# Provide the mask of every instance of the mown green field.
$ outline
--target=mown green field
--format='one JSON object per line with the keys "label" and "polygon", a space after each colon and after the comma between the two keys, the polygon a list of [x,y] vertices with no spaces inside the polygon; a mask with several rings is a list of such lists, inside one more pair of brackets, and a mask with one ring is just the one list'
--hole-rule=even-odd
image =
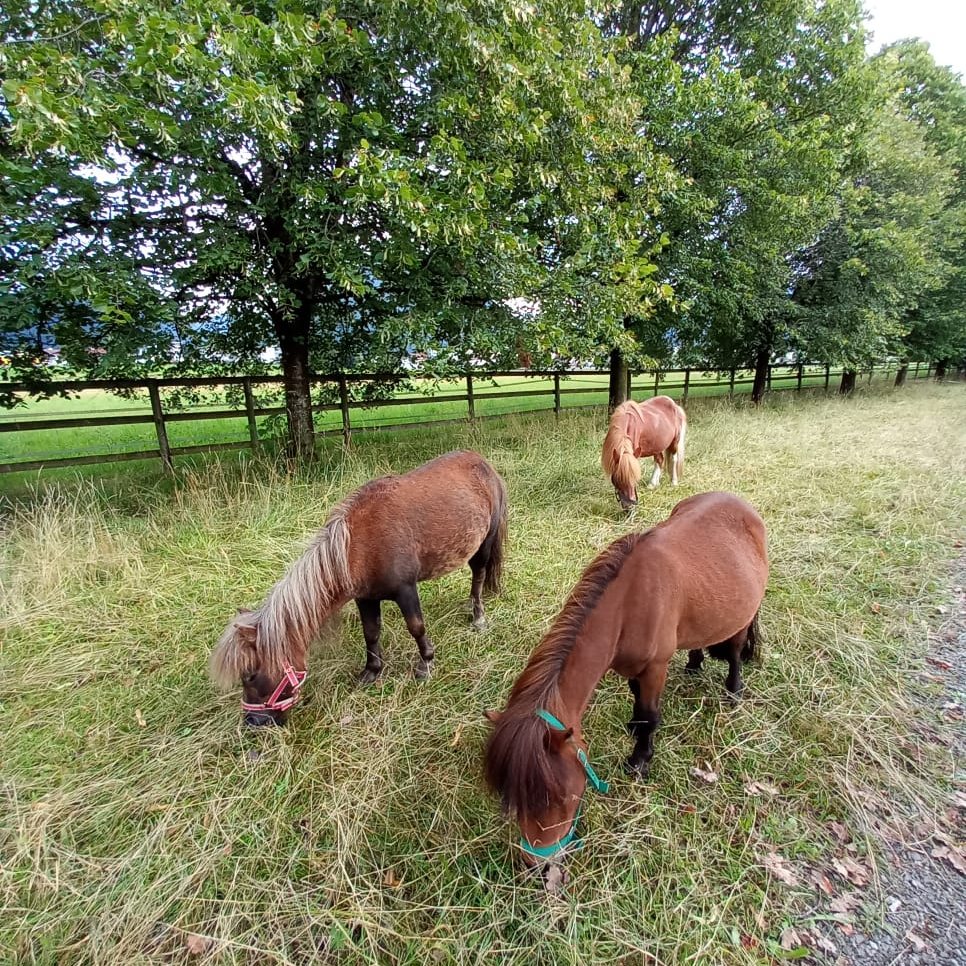
{"label": "mown green field", "polygon": [[[910,729],[906,687],[924,652],[926,631],[949,592],[948,562],[957,554],[966,504],[966,396],[961,385],[923,385],[853,397],[774,395],[758,411],[739,400],[692,400],[684,485],[645,493],[635,519],[623,520],[597,462],[606,419],[601,411],[532,416],[355,437],[349,450],[325,440],[317,466],[299,474],[240,453],[181,468],[169,482],[155,468],[8,492],[0,551],[0,760],[4,765],[0,813],[0,961],[32,964],[241,963],[762,964],[784,957],[779,938],[789,923],[804,928],[818,913],[809,869],[823,869],[844,847],[830,822],[842,822],[855,843],[854,859],[875,864],[869,816],[942,810],[946,761]],[[707,665],[701,679],[685,678],[682,657],[672,665],[652,776],[644,785],[622,775],[630,701],[625,682],[606,677],[584,722],[592,761],[613,787],[607,796],[588,796],[582,826],[587,845],[571,859],[572,882],[562,897],[547,899],[516,862],[516,829],[503,820],[480,778],[486,707],[498,707],[588,560],[619,534],[657,522],[684,496],[707,489],[733,489],[758,506],[769,527],[773,574],[763,610],[764,658],[746,672],[746,698],[735,708],[724,700],[722,667]],[[216,696],[207,678],[208,651],[237,606],[257,604],[341,497],[374,475],[406,469],[459,445],[479,448],[507,479],[512,509],[505,592],[489,604],[489,630],[475,634],[463,614],[469,571],[423,585],[423,610],[437,646],[437,670],[428,683],[413,680],[414,647],[398,614],[386,607],[384,678],[369,690],[353,684],[365,652],[354,612],[314,653],[304,699],[287,729],[253,734],[241,729],[236,695]],[[773,853],[796,871],[795,886],[784,885],[764,866]],[[775,794],[750,794],[753,781],[773,786]],[[717,773],[713,784],[692,775],[694,767]]]}
{"label": "mown green field", "polygon": [[[34,400],[12,410],[0,411],[0,463],[154,450],[158,447],[153,423],[31,431],[1,432],[4,422],[28,423],[33,420],[73,418],[108,415],[150,416],[151,410],[146,391],[126,398],[101,390],[86,390],[69,399]],[[395,399],[412,399],[412,403],[351,409],[351,426],[361,429],[467,417],[467,403],[459,401],[434,401],[433,397],[465,393],[464,381],[444,381],[425,385],[423,392],[397,392]],[[553,380],[516,376],[474,381],[475,413],[480,418],[530,411],[553,410]],[[170,446],[175,447],[247,441],[249,437],[243,404],[237,402],[237,418],[181,421],[176,418],[179,412],[217,411],[226,409],[226,402],[213,400],[185,407],[169,406],[175,417],[166,424]],[[562,408],[575,408],[606,404],[607,377],[578,375],[562,379]],[[697,398],[729,393],[729,374],[693,373],[688,395]],[[259,436],[270,441],[277,438],[284,428],[278,418],[259,418]],[[317,413],[316,425],[319,432],[341,430],[340,412]],[[635,377],[631,390],[637,399],[654,394],[655,377]],[[794,389],[797,377],[794,368],[774,373],[774,390]],[[824,386],[824,369],[809,367],[802,384],[810,389]],[[658,387],[660,391],[680,399],[683,377],[679,374]],[[737,372],[735,394],[751,393],[751,371]],[[525,392],[531,395],[503,399],[490,397],[499,392]],[[881,371],[876,377],[877,384],[883,384],[889,376]],[[163,395],[170,403],[170,390]],[[281,405],[276,397],[269,404]],[[838,383],[833,375],[832,388]]]}

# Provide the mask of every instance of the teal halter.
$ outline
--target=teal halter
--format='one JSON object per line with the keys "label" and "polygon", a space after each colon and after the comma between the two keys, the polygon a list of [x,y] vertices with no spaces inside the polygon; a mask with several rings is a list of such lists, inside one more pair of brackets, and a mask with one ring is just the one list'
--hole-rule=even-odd
{"label": "teal halter", "polygon": [[[527,853],[539,858],[549,858],[571,845],[572,849],[580,849],[583,844],[582,840],[576,837],[576,830],[582,809],[582,798],[569,831],[559,840],[551,845],[542,847],[533,845],[521,836],[520,847]],[[585,752],[578,746],[577,757],[585,771],[587,779],[599,793],[606,794],[609,790],[609,783],[599,778],[591,765]],[[567,728],[558,718],[543,708],[537,708],[534,714],[555,730],[566,732]]]}

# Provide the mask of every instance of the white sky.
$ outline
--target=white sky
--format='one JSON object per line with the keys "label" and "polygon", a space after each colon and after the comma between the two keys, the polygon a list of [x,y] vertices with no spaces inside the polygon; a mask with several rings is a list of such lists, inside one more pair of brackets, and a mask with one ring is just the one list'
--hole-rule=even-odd
{"label": "white sky", "polygon": [[870,51],[877,51],[883,44],[910,37],[917,37],[926,41],[936,62],[950,66],[961,74],[966,75],[966,0],[863,0],[870,15],[868,25],[873,34],[869,47]]}

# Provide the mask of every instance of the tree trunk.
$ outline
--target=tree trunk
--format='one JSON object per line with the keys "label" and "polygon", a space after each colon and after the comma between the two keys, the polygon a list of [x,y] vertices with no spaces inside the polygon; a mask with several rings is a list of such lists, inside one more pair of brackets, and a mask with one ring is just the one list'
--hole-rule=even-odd
{"label": "tree trunk", "polygon": [[900,365],[896,374],[894,385],[897,388],[901,387],[905,384],[908,373],[909,366],[908,362],[903,361]]}
{"label": "tree trunk", "polygon": [[752,395],[752,399],[755,405],[760,405],[767,389],[770,358],[770,351],[766,348],[760,348],[756,354],[755,363],[755,371]]}
{"label": "tree trunk", "polygon": [[314,431],[311,406],[311,389],[309,359],[309,313],[302,312],[298,318],[276,322],[276,330],[279,340],[285,392],[288,438],[287,450],[290,457],[303,464],[314,459]]}
{"label": "tree trunk", "polygon": [[627,400],[628,366],[620,349],[615,348],[611,353],[610,362],[609,395],[609,408],[611,412]]}
{"label": "tree trunk", "polygon": [[847,395],[851,394],[855,388],[857,373],[855,369],[843,369],[842,378],[838,393]]}
{"label": "tree trunk", "polygon": [[935,372],[934,377],[937,382],[941,382],[945,380],[947,370],[948,360],[942,359],[944,360],[938,360],[935,364]]}

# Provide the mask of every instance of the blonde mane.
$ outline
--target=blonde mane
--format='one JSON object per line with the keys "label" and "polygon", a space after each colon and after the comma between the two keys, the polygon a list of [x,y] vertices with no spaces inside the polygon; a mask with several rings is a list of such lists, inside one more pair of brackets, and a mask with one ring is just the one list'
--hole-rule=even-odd
{"label": "blonde mane", "polygon": [[627,432],[627,418],[637,416],[635,402],[628,401],[617,407],[611,417],[609,427],[604,442],[601,457],[602,468],[619,490],[632,491],[636,488],[641,478],[641,466],[634,453],[634,446]]}
{"label": "blonde mane", "polygon": [[229,624],[212,652],[210,666],[212,678],[224,688],[236,684],[244,673],[258,666],[270,676],[281,677],[284,664],[302,663],[311,642],[325,622],[345,600],[350,588],[348,552],[350,539],[348,517],[352,501],[346,501],[335,508],[303,554],[276,584],[258,610],[241,612]]}

